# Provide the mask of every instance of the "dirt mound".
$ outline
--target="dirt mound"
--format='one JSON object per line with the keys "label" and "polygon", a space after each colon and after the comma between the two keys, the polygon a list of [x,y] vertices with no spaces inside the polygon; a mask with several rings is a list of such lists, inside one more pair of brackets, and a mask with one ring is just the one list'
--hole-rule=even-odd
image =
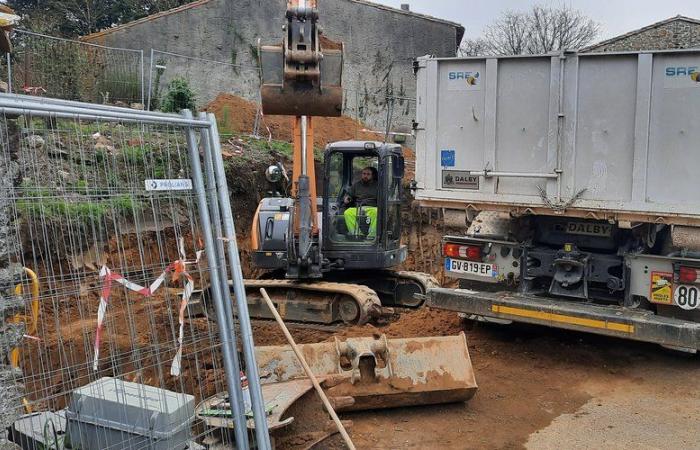
{"label": "dirt mound", "polygon": [[[206,111],[214,113],[218,121],[221,133],[251,133],[254,126],[258,105],[242,98],[228,93],[223,93],[205,107]],[[344,116],[340,117],[317,117],[313,119],[315,147],[322,147],[330,142],[354,139],[369,140],[375,140],[379,138],[378,134],[363,132],[365,125],[349,117]],[[272,115],[263,117],[260,129],[260,135],[270,134],[274,140],[291,141],[292,137],[291,131],[293,118],[289,116],[276,116]]]}

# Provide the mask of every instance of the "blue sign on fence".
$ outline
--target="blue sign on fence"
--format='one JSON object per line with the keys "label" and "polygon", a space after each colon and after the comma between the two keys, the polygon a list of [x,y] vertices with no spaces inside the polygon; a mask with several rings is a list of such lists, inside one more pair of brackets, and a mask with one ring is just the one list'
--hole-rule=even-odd
{"label": "blue sign on fence", "polygon": [[442,150],[441,153],[441,166],[444,167],[454,167],[455,165],[455,150]]}

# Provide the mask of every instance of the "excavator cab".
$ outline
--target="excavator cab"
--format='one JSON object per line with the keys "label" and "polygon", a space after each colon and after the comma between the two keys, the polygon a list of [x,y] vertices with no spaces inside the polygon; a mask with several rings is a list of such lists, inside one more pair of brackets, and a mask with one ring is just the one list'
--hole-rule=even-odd
{"label": "excavator cab", "polygon": [[343,141],[327,145],[324,156],[324,193],[322,215],[322,250],[331,267],[350,269],[386,268],[400,264],[406,257],[406,249],[400,245],[400,210],[404,164],[401,146],[370,141]]}

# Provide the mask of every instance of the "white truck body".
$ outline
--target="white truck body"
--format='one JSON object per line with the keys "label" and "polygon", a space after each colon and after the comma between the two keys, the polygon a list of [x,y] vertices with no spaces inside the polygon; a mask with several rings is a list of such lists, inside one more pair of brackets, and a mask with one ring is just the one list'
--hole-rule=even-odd
{"label": "white truck body", "polygon": [[458,311],[473,319],[526,322],[657,343],[694,352],[700,349],[700,199],[697,184],[700,162],[700,50],[649,52],[470,58],[419,58],[415,64],[417,83],[415,196],[421,206],[442,208],[447,226],[459,230],[443,238],[446,275],[459,279],[461,289],[431,289],[427,295],[428,306]]}
{"label": "white truck body", "polygon": [[416,166],[417,198],[423,205],[462,208],[470,205],[476,209],[493,208],[521,212],[529,209],[540,214],[561,213],[564,207],[568,215],[593,218],[700,225],[700,196],[696,191],[700,168],[700,51],[685,50],[636,53],[572,54],[543,56],[468,58],[421,58],[417,59]]}

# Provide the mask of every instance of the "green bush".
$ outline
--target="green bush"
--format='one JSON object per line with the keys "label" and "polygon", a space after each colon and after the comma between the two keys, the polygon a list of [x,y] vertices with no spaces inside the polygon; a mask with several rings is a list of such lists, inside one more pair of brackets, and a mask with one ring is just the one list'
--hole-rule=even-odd
{"label": "green bush", "polygon": [[174,78],[168,85],[168,90],[162,102],[162,110],[166,112],[178,112],[184,109],[189,109],[194,113],[196,110],[196,99],[194,93],[190,87],[188,81],[183,78]]}
{"label": "green bush", "polygon": [[146,156],[146,149],[140,146],[130,146],[123,148],[122,152],[127,163],[134,165],[138,165],[143,164]]}
{"label": "green bush", "polygon": [[115,210],[119,214],[123,216],[130,216],[136,210],[140,209],[141,206],[139,202],[130,196],[128,195],[120,195],[111,200],[111,205]]}

